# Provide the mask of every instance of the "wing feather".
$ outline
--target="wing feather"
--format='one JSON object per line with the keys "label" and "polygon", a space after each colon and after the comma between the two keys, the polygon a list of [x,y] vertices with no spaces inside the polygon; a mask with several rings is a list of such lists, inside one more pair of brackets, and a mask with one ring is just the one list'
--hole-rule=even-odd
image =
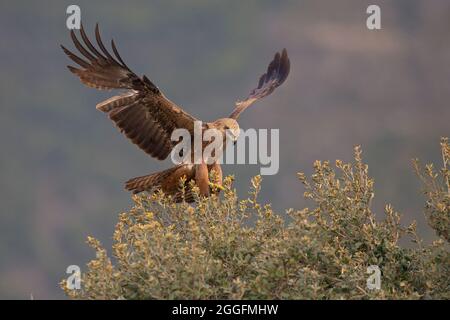
{"label": "wing feather", "polygon": [[286,49],[283,49],[281,55],[278,51],[269,65],[266,72],[260,77],[257,88],[253,89],[245,100],[237,102],[235,108],[229,118],[237,119],[239,116],[245,109],[258,100],[263,98],[269,95],[286,80],[290,70],[290,61]]}
{"label": "wing feather", "polygon": [[156,85],[145,76],[141,78],[131,71],[120,55],[114,41],[110,41],[114,56],[106,49],[101,38],[98,23],[95,28],[95,37],[99,50],[94,46],[86,34],[82,25],[80,31],[82,42],[78,39],[74,31],[70,32],[71,39],[82,57],[78,56],[63,46],[61,46],[66,55],[80,67],[68,66],[69,70],[80,78],[81,82],[87,86],[103,90],[120,89],[129,89],[124,93],[110,98],[96,105],[98,110],[105,112],[121,131],[126,136],[135,144],[152,156],[161,160],[167,158],[174,145],[170,138],[173,131],[178,128],[185,128],[193,134],[193,130],[195,118],[190,115],[165,97]]}
{"label": "wing feather", "polygon": [[81,23],[80,33],[83,40],[86,45],[93,54],[103,62],[106,62],[106,60],[104,56],[93,46],[85,32],[84,29],[83,25]]}

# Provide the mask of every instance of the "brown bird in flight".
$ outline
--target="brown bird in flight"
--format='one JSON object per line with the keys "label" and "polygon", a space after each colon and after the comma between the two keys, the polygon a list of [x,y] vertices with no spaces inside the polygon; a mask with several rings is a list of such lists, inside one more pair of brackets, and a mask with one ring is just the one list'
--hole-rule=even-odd
{"label": "brown bird in flight", "polygon": [[[199,120],[189,114],[165,97],[158,87],[144,75],[140,78],[124,63],[117,50],[113,39],[111,43],[112,51],[115,57],[106,49],[101,39],[97,23],[95,30],[95,35],[98,49],[92,44],[81,25],[80,32],[83,45],[71,29],[70,35],[75,46],[81,54],[82,59],[61,45],[66,55],[81,67],[68,66],[69,70],[80,78],[81,82],[87,86],[102,90],[125,89],[124,93],[110,98],[98,104],[95,108],[107,114],[119,129],[135,144],[151,156],[159,160],[165,160],[177,143],[171,140],[172,132],[176,129],[187,129],[193,137],[194,131],[194,122]],[[211,186],[222,186],[222,171],[219,163],[208,164],[203,161],[198,164],[181,163],[167,170],[128,180],[125,185],[126,189],[135,193],[146,191],[153,192],[159,189],[168,195],[172,195],[177,202],[184,200],[188,202],[194,201],[190,181],[194,180],[199,189],[200,195],[207,196],[213,192],[218,192],[219,188]],[[231,132],[231,137],[235,142],[239,134],[239,126],[236,120],[243,111],[253,103],[270,94],[287,79],[290,68],[290,62],[285,48],[281,53],[277,52],[268,67],[267,72],[260,77],[258,85],[245,100],[237,102],[233,111],[228,118],[219,119],[213,122],[203,123],[202,130],[214,128],[222,133],[225,138],[227,132]],[[183,196],[180,190],[180,180],[183,176],[185,180],[185,191]],[[214,181],[210,182],[210,171],[215,171]]]}

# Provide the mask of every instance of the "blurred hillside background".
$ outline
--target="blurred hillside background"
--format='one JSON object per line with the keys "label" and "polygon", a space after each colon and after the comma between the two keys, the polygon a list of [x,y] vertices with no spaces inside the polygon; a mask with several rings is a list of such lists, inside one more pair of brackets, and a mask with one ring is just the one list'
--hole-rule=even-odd
{"label": "blurred hillside background", "polygon": [[[375,179],[375,209],[379,217],[387,201],[403,214],[405,224],[414,219],[418,220],[420,234],[429,241],[435,237],[422,216],[423,201],[419,182],[411,171],[410,158],[418,157],[425,161],[440,162],[439,137],[450,134],[450,1],[375,1],[263,1],[259,0],[229,1],[192,0],[182,1],[22,1],[3,0],[0,4],[0,169],[0,298],[40,299],[65,297],[57,284],[64,277],[67,266],[89,260],[94,253],[85,244],[86,235],[94,235],[109,248],[118,213],[131,205],[129,194],[123,190],[123,182],[129,178],[167,168],[171,161],[160,163],[150,158],[121,135],[106,117],[95,109],[95,104],[112,94],[85,88],[66,68],[68,61],[58,44],[73,48],[66,25],[66,7],[71,4],[80,5],[85,28],[92,36],[95,23],[99,22],[105,42],[113,37],[124,60],[139,75],[145,74],[157,84],[169,98],[200,119],[212,120],[229,114],[235,101],[246,96],[276,51],[286,46],[291,58],[291,73],[285,85],[246,112],[240,122],[243,128],[280,128],[280,173],[264,177],[262,197],[280,211],[290,207],[301,208],[309,204],[302,199],[303,190],[294,173],[300,171],[311,172],[313,160],[351,160],[353,144],[361,144],[370,173]],[[249,178],[259,173],[259,166],[225,166],[225,173],[239,176],[235,184],[242,196],[246,196]],[[369,4],[379,4],[382,11],[382,31],[371,31],[366,28],[366,9]]]}

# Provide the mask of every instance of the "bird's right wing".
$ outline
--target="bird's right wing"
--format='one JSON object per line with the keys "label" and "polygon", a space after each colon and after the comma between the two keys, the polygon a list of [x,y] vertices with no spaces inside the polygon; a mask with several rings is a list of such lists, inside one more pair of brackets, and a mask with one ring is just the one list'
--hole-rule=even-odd
{"label": "bird's right wing", "polygon": [[171,139],[171,135],[174,130],[180,128],[186,129],[193,133],[194,122],[196,119],[184,111],[164,96],[157,86],[152,83],[146,76],[139,77],[129,69],[120,56],[113,41],[110,41],[115,58],[111,54],[105,47],[101,39],[97,24],[95,31],[98,49],[90,42],[82,26],[80,32],[84,45],[78,40],[73,29],[70,34],[73,42],[83,58],[76,55],[61,45],[66,55],[81,67],[68,66],[69,70],[80,78],[81,82],[88,86],[102,90],[121,89],[128,89],[125,93],[110,98],[97,105],[97,109],[109,114],[109,117],[124,134],[135,144],[151,156],[161,160],[167,158],[175,144]]}

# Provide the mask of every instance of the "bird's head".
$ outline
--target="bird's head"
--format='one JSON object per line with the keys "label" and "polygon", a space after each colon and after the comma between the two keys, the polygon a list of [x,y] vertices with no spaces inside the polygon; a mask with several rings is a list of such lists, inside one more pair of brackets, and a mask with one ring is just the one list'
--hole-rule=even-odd
{"label": "bird's head", "polygon": [[240,128],[238,123],[236,120],[229,118],[224,118],[214,121],[213,124],[214,128],[215,128],[224,134],[224,140],[227,136],[234,143],[236,143],[240,133]]}

